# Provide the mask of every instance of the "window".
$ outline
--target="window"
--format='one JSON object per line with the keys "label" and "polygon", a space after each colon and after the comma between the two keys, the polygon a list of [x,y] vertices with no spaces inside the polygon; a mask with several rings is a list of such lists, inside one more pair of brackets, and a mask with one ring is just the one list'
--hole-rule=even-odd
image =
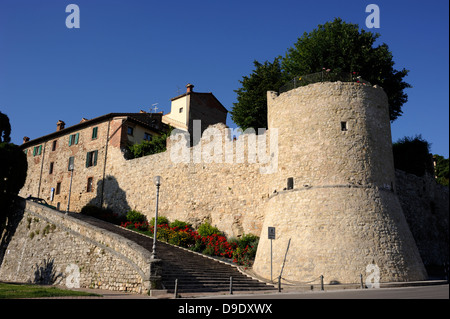
{"label": "window", "polygon": [[52,149],[50,150],[55,151],[56,150],[57,144],[57,140],[54,140],[52,143]]}
{"label": "window", "polygon": [[133,127],[128,126],[127,129],[127,134],[131,136],[133,136],[133,131],[134,131]]}
{"label": "window", "polygon": [[79,138],[79,133],[75,133],[77,134],[73,134],[69,136],[69,146],[75,145],[78,144]]}
{"label": "window", "polygon": [[152,135],[148,133],[144,133],[144,140],[148,141],[152,141]]}
{"label": "window", "polygon": [[86,158],[86,165],[87,169],[89,167],[96,166],[97,164],[98,151],[96,150],[97,151],[92,151],[87,153]]}
{"label": "window", "polygon": [[347,131],[348,129],[347,122],[341,122],[341,131]]}
{"label": "window", "polygon": [[89,177],[87,181],[87,190],[85,191],[89,192],[93,192],[93,177]]}
{"label": "window", "polygon": [[97,137],[98,131],[98,127],[94,127],[92,131],[92,139],[96,139]]}
{"label": "window", "polygon": [[182,113],[183,111],[183,107],[179,108],[179,113]]}
{"label": "window", "polygon": [[73,170],[74,168],[74,157],[72,156],[73,157],[69,157],[68,170],[69,171]]}
{"label": "window", "polygon": [[58,195],[60,194],[61,190],[61,182],[58,182],[56,188],[55,194]]}
{"label": "window", "polygon": [[54,164],[54,162],[51,162],[50,165],[49,170],[49,174],[53,174]]}
{"label": "window", "polygon": [[38,146],[35,146],[33,150],[33,156],[41,155],[42,151],[42,145]]}

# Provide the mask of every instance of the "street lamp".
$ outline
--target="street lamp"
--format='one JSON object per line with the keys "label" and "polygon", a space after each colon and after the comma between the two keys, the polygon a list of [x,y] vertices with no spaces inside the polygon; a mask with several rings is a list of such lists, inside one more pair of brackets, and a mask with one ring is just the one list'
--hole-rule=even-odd
{"label": "street lamp", "polygon": [[69,192],[68,201],[67,205],[66,212],[65,214],[67,215],[69,211],[70,207],[71,191],[72,187],[72,183],[74,168],[74,157],[70,157],[69,160],[69,164],[68,169],[71,173],[70,183]]}
{"label": "street lamp", "polygon": [[159,176],[155,176],[154,179],[154,183],[157,189],[156,194],[156,206],[155,213],[154,230],[154,234],[153,243],[151,259],[156,259],[156,248],[157,228],[158,210],[159,194],[159,190],[161,183],[161,177]]}

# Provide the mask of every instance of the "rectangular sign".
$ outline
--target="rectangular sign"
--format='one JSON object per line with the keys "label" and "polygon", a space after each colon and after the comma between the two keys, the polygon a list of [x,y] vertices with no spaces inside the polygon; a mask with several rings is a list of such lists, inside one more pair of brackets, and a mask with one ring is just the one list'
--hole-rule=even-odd
{"label": "rectangular sign", "polygon": [[275,227],[268,227],[268,239],[275,239]]}

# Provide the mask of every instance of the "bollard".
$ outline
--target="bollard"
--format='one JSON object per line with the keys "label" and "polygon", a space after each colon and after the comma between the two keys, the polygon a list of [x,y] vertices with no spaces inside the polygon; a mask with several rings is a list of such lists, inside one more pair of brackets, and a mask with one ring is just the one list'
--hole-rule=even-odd
{"label": "bollard", "polygon": [[279,276],[278,279],[278,292],[281,292],[281,276]]}
{"label": "bollard", "polygon": [[178,287],[178,279],[175,279],[175,284],[174,295],[174,299],[177,299],[178,295],[177,293]]}
{"label": "bollard", "polygon": [[321,291],[324,291],[324,276],[322,275],[320,276],[321,286]]}
{"label": "bollard", "polygon": [[360,274],[360,279],[361,289],[364,289],[363,276],[364,275]]}
{"label": "bollard", "polygon": [[233,293],[233,279],[231,275],[230,277],[230,281],[229,292],[231,296]]}

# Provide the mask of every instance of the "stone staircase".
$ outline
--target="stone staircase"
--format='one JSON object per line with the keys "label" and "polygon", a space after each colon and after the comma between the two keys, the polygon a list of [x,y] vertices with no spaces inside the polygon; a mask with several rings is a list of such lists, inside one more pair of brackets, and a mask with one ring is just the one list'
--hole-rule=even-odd
{"label": "stone staircase", "polygon": [[173,292],[175,287],[175,280],[177,280],[177,291],[181,293],[210,292],[229,292],[230,288],[230,276],[232,279],[232,287],[233,291],[245,291],[272,290],[276,289],[271,285],[267,285],[240,272],[237,267],[217,260],[163,243],[157,242],[157,248],[158,258],[163,259],[163,274],[162,278],[163,284],[169,292]]}
{"label": "stone staircase", "polygon": [[[181,248],[158,241],[156,246],[157,258],[162,260],[163,268],[162,283],[169,293],[173,293],[175,288],[175,280],[177,280],[177,293],[229,292],[230,288],[230,277],[232,277],[232,285],[233,291],[248,291],[275,290],[274,286],[264,283],[242,273],[236,266]],[[146,249],[152,252],[153,239],[149,237],[91,217],[71,213],[71,216],[78,218],[93,225],[115,233],[135,242]]]}

